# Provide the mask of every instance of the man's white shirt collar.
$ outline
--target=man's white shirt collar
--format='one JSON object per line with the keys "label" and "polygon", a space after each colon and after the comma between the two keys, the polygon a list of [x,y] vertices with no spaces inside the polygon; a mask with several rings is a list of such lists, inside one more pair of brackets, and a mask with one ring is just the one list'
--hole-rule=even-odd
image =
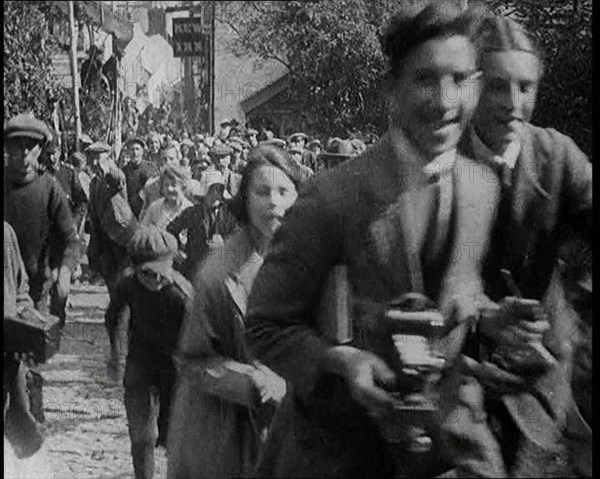
{"label": "man's white shirt collar", "polygon": [[390,135],[392,143],[396,150],[403,154],[413,162],[419,165],[423,165],[420,170],[421,176],[421,180],[425,182],[430,178],[436,176],[445,176],[451,172],[456,161],[457,149],[455,148],[442,153],[427,163],[423,155],[409,139],[403,129],[393,126],[390,130]]}
{"label": "man's white shirt collar", "polygon": [[469,133],[473,148],[473,152],[477,159],[483,159],[496,164],[505,164],[509,166],[509,168],[514,169],[521,150],[521,145],[519,141],[514,141],[509,144],[502,155],[496,155],[484,144],[475,131],[475,130],[471,124],[469,127]]}

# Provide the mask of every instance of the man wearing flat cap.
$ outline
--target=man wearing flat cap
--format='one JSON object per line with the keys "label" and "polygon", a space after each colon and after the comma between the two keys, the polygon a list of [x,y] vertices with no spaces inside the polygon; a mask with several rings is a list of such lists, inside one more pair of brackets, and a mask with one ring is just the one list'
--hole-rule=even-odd
{"label": "man wearing flat cap", "polygon": [[231,147],[217,143],[210,151],[211,160],[215,166],[216,169],[223,175],[226,192],[232,197],[236,195],[241,183],[242,177],[239,173],[235,173],[231,168],[232,157],[233,151]]}
{"label": "man wearing flat cap", "polygon": [[314,171],[314,167],[316,166],[316,156],[310,151],[305,149],[306,143],[308,139],[307,134],[300,132],[299,133],[295,133],[289,136],[287,140],[288,147],[293,147],[298,149],[302,151],[301,163],[306,166],[310,168]]}
{"label": "man wearing flat cap", "polygon": [[[4,129],[5,151],[4,218],[13,228],[17,237],[30,286],[30,295],[37,309],[58,316],[64,326],[66,318],[66,303],[70,288],[72,273],[76,268],[79,257],[79,241],[68,201],[59,183],[39,166],[40,156],[44,148],[52,139],[52,134],[45,123],[29,115],[18,115],[7,122]],[[32,412],[39,421],[44,420],[41,395],[41,375],[39,381],[34,381],[37,400],[32,401]]]}
{"label": "man wearing flat cap", "polygon": [[[103,141],[98,141],[90,146],[86,151],[91,168],[94,174],[90,187],[90,197],[87,221],[87,229],[90,236],[90,243],[88,249],[89,267],[102,276],[107,286],[109,297],[113,297],[118,276],[129,263],[129,259],[126,247],[128,242],[138,226],[127,200],[126,180],[124,174],[116,165],[110,156],[111,147]],[[109,374],[115,379],[118,375],[119,360],[121,351],[121,341],[111,341],[111,348],[109,364]],[[112,316],[105,314],[105,326],[109,332],[116,327],[115,322],[121,324],[126,320],[126,316]]]}
{"label": "man wearing flat cap", "polygon": [[87,196],[81,183],[78,175],[73,165],[60,159],[60,147],[58,143],[58,134],[54,131],[52,131],[54,139],[46,145],[42,153],[41,158],[44,166],[50,175],[58,181],[66,195],[69,203],[77,231],[78,231],[87,211]]}
{"label": "man wearing flat cap", "polygon": [[356,155],[355,149],[350,140],[343,140],[339,138],[333,138],[328,143],[325,151],[320,154],[319,158],[326,168],[332,168],[342,163]]}
{"label": "man wearing flat cap", "polygon": [[127,192],[129,203],[134,214],[138,219],[143,206],[143,201],[139,194],[142,189],[149,179],[160,174],[157,164],[143,159],[145,147],[143,140],[135,138],[128,141],[125,146],[130,152],[131,158],[128,164],[123,167],[123,172],[126,178]]}

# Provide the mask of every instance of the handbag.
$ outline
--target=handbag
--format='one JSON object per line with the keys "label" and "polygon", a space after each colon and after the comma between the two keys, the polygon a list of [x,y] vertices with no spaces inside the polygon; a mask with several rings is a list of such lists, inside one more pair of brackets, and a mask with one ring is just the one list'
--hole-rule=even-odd
{"label": "handbag", "polygon": [[4,351],[10,353],[33,353],[36,363],[45,363],[58,352],[62,333],[62,323],[59,317],[51,315],[45,315],[33,308],[29,307],[25,307],[17,312],[17,316],[4,317]]}

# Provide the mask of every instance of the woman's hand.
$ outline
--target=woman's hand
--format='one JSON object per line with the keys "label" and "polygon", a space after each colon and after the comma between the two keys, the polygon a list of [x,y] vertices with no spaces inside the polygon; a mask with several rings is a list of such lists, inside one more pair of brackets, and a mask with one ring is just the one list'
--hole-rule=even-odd
{"label": "woman's hand", "polygon": [[335,346],[328,350],[325,357],[325,369],[341,376],[346,379],[354,399],[365,408],[370,416],[376,418],[384,417],[392,411],[394,404],[394,399],[387,391],[378,386],[378,384],[391,389],[396,385],[397,378],[395,374],[382,359],[372,353],[348,346]]}
{"label": "woman's hand", "polygon": [[264,365],[257,362],[254,363],[255,368],[253,372],[252,377],[261,397],[261,403],[273,402],[279,404],[283,399],[287,392],[287,388],[285,380]]}

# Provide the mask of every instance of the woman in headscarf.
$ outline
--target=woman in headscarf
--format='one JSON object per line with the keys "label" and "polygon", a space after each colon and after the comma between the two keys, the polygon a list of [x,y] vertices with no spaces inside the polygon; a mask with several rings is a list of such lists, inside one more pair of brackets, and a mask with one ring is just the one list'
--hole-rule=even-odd
{"label": "woman in headscarf", "polygon": [[300,172],[287,153],[273,146],[260,146],[253,149],[238,193],[231,206],[244,226],[225,241],[222,247],[207,258],[200,268],[195,281],[195,297],[192,310],[183,327],[176,359],[179,375],[173,407],[168,449],[168,478],[191,479],[225,477],[243,477],[251,474],[273,412],[286,394],[286,382],[263,365],[255,361],[247,348],[244,323],[247,299],[255,277],[270,247],[272,237],[280,225],[287,210],[296,201]]}

